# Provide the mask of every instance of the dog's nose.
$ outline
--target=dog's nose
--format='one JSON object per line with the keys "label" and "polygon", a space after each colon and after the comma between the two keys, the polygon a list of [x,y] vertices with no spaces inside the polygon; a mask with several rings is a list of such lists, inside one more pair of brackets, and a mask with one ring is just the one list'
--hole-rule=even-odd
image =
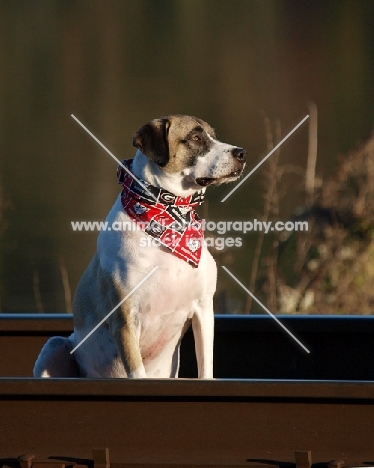
{"label": "dog's nose", "polygon": [[232,151],[232,153],[235,159],[236,159],[240,162],[244,163],[246,162],[246,158],[247,152],[245,149],[239,147],[235,147]]}

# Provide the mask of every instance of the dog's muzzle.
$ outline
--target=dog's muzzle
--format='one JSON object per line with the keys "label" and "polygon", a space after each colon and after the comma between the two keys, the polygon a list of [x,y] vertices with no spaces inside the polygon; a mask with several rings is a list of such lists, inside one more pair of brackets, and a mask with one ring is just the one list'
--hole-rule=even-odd
{"label": "dog's muzzle", "polygon": [[228,179],[235,178],[239,177],[242,173],[246,162],[247,152],[246,150],[240,147],[234,147],[231,151],[232,155],[237,162],[237,169],[222,177],[218,178],[213,178],[205,177],[196,179],[196,183],[201,186],[206,187],[213,183],[218,181],[222,179]]}

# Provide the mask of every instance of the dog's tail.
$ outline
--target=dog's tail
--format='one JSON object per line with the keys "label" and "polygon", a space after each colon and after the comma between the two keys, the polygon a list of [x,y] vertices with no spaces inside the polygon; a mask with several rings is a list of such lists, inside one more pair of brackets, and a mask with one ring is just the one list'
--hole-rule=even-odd
{"label": "dog's tail", "polygon": [[75,359],[74,355],[69,352],[73,349],[72,344],[68,338],[56,336],[49,339],[43,347],[38,357],[34,366],[33,373],[34,377],[39,378],[76,378],[80,376],[80,372],[79,367]]}

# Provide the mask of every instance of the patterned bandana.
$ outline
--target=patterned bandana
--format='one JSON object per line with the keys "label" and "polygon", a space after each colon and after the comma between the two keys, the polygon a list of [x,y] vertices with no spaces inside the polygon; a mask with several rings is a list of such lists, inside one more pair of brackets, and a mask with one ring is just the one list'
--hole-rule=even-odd
{"label": "patterned bandana", "polygon": [[[123,186],[121,197],[122,205],[125,211],[130,217],[143,231],[157,240],[175,255],[193,266],[198,267],[201,255],[203,239],[202,222],[192,207],[202,205],[204,198],[204,190],[200,191],[187,197],[177,196],[163,189],[155,187],[142,180],[143,187],[119,164],[117,171],[118,182]],[[121,162],[131,171],[133,159]]]}

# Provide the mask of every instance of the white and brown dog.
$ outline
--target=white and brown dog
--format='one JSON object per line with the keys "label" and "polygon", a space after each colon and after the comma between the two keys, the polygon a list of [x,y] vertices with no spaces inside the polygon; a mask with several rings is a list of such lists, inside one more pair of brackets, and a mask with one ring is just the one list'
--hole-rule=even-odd
{"label": "white and brown dog", "polygon": [[[178,376],[180,343],[185,331],[192,325],[194,335],[199,378],[213,378],[213,343],[214,327],[213,296],[216,286],[217,265],[203,242],[200,221],[193,208],[201,202],[207,185],[233,181],[242,174],[246,159],[246,150],[218,141],[214,131],[207,123],[195,117],[180,115],[171,115],[146,123],[134,136],[133,143],[138,149],[133,160],[124,162],[126,170],[119,168],[119,181],[124,188],[107,217],[107,222],[113,229],[100,232],[97,243],[97,251],[78,284],[74,300],[74,332],[69,338],[53,337],[44,346],[34,366],[34,377],[145,378],[166,378]],[[154,273],[120,305],[86,341],[81,341],[156,267]],[[126,231],[113,228],[127,225],[135,228]],[[128,175],[129,169],[135,178]]]}

